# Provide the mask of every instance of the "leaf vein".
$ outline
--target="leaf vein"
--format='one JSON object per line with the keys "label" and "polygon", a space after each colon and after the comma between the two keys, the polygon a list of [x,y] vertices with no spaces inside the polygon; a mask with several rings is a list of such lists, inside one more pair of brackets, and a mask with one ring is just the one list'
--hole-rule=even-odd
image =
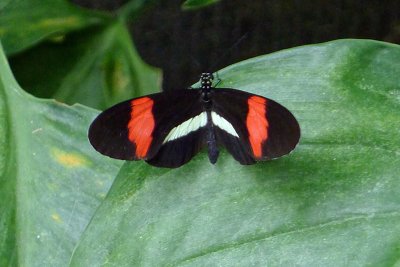
{"label": "leaf vein", "polygon": [[249,238],[247,237],[242,238],[236,242],[230,243],[225,244],[212,247],[204,251],[199,252],[175,262],[167,266],[176,266],[190,262],[202,257],[212,254],[219,253],[223,251],[236,249],[244,245],[247,245],[254,242],[263,241],[275,238],[280,236],[284,236],[294,234],[308,232],[327,227],[337,226],[340,225],[359,221],[385,218],[400,217],[400,211],[393,211],[391,212],[387,212],[367,214],[332,220],[318,224],[305,227],[288,231],[280,231],[273,233],[266,233],[259,235],[255,237],[253,236]]}

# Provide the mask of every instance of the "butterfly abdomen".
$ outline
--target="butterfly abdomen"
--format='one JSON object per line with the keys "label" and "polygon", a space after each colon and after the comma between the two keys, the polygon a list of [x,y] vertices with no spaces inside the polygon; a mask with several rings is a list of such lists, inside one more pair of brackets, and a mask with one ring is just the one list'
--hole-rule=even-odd
{"label": "butterfly abdomen", "polygon": [[213,121],[212,123],[211,111],[207,111],[207,121],[208,119],[207,126],[207,131],[206,138],[208,153],[209,161],[214,165],[217,161],[219,153],[216,137],[214,126]]}

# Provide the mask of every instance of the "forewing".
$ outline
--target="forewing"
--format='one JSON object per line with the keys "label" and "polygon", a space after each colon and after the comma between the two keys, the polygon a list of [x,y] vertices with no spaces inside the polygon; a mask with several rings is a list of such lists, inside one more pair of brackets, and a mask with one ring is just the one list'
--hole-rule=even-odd
{"label": "forewing", "polygon": [[101,113],[92,123],[89,130],[89,139],[93,147],[101,153],[110,157],[125,160],[137,160],[141,159],[148,160],[154,158],[163,145],[164,140],[174,127],[200,114],[202,110],[199,100],[200,96],[200,91],[196,90],[177,90],[167,93],[159,93],[133,99],[118,104]]}
{"label": "forewing", "polygon": [[225,88],[213,89],[213,111],[228,121],[234,128],[238,134],[239,138],[233,136],[224,131],[225,138],[219,138],[219,142],[224,145],[227,149],[237,160],[243,164],[252,164],[256,160],[266,160],[276,158],[287,154],[294,149],[298,142],[300,137],[300,129],[297,121],[290,111],[278,103],[270,99],[238,90]]}

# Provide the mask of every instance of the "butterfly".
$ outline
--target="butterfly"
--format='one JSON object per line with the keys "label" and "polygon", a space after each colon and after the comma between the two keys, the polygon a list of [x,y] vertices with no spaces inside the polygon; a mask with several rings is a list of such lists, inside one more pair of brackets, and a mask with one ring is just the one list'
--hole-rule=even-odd
{"label": "butterfly", "polygon": [[217,162],[220,147],[224,147],[238,162],[244,165],[253,164],[257,161],[274,159],[287,154],[293,150],[299,142],[300,134],[300,128],[296,119],[289,110],[278,103],[265,97],[234,89],[226,88],[216,88],[212,86],[214,77],[212,73],[207,72],[201,74],[200,80],[201,84],[201,89],[186,89],[157,93],[128,100],[115,105],[98,115],[90,126],[88,135],[90,143],[99,152],[112,158],[127,160],[144,160],[153,166],[173,168],[179,167],[190,161],[199,151],[207,147],[209,160],[213,165]]}

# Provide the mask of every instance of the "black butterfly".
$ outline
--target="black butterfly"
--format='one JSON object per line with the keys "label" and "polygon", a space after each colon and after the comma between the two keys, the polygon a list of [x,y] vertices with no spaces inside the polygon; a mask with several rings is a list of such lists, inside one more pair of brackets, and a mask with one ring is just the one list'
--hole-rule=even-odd
{"label": "black butterfly", "polygon": [[274,101],[261,96],[234,89],[224,88],[216,88],[212,86],[213,77],[212,73],[202,73],[201,78],[201,88],[197,90],[178,90],[153,94],[133,99],[117,104],[103,112],[94,120],[89,129],[89,139],[94,148],[101,153],[113,158],[127,160],[144,160],[153,166],[176,168],[186,163],[206,145],[210,162],[214,164],[217,160],[219,152],[218,147],[223,146],[229,151],[236,160],[245,165],[253,164],[257,161],[273,159],[289,153],[294,149],[300,139],[300,129],[297,120],[286,108]]}

